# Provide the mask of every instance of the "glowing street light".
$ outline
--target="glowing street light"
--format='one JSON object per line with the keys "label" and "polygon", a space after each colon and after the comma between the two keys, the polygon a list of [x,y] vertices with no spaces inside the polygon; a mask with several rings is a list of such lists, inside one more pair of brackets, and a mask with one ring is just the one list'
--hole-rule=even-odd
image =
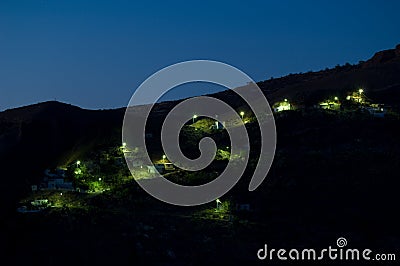
{"label": "glowing street light", "polygon": [[223,203],[218,199],[216,199],[217,209],[219,209],[219,204]]}
{"label": "glowing street light", "polygon": [[363,100],[362,97],[362,93],[365,91],[363,89],[359,89],[358,91],[360,95],[359,101],[361,104]]}
{"label": "glowing street light", "polygon": [[121,145],[125,148],[127,145],[127,143],[125,142]]}
{"label": "glowing street light", "polygon": [[285,97],[284,101],[287,102],[288,101]]}
{"label": "glowing street light", "polygon": [[197,115],[193,115],[192,120],[193,124],[195,122],[195,118],[196,120],[198,116]]}
{"label": "glowing street light", "polygon": [[244,114],[245,114],[243,110],[242,112],[241,110],[240,115],[243,121]]}
{"label": "glowing street light", "polygon": [[102,179],[103,178],[98,178],[98,181],[101,181]]}
{"label": "glowing street light", "polygon": [[82,161],[77,160],[79,161],[76,162],[77,166],[80,166],[81,162]]}
{"label": "glowing street light", "polygon": [[338,101],[338,97],[334,97],[334,100],[337,101]]}
{"label": "glowing street light", "polygon": [[166,158],[167,158],[165,154],[162,156],[163,161],[165,162]]}

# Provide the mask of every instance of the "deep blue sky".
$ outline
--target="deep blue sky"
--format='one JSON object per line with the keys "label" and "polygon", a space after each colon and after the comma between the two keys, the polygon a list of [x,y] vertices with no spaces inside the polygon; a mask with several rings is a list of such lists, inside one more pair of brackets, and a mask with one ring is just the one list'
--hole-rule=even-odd
{"label": "deep blue sky", "polygon": [[[132,93],[149,75],[168,65],[190,59],[212,59],[232,64],[248,74],[257,81],[292,73],[323,69],[348,62],[353,63],[368,59],[375,51],[392,48],[400,42],[399,12],[400,1],[207,1],[144,1],[140,3],[133,1],[86,1],[80,0],[56,1],[34,0],[30,1],[0,0],[0,110],[53,99],[92,109],[121,107],[127,104]],[[171,92],[170,98],[206,93],[208,89],[201,90],[198,86],[188,92],[181,90]]]}

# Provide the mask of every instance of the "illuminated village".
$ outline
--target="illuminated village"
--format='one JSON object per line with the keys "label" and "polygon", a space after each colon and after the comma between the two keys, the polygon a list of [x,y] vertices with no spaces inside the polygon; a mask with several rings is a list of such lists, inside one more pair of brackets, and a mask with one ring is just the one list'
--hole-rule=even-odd
{"label": "illuminated village", "polygon": [[[156,172],[171,177],[175,177],[181,180],[185,175],[169,161],[164,153],[153,157],[153,165],[145,165],[137,148],[130,148],[126,142],[119,146],[93,152],[85,159],[79,159],[65,166],[54,169],[46,169],[43,174],[43,178],[40,183],[31,185],[31,195],[21,201],[17,211],[21,213],[34,213],[41,212],[49,208],[85,208],[85,202],[93,196],[105,193],[111,193],[112,190],[130,183],[135,179],[141,179],[152,178]],[[342,99],[337,96],[333,96],[313,106],[313,109],[317,110],[339,112],[363,112],[374,117],[383,118],[388,111],[384,105],[375,103],[367,97],[366,92],[361,88],[356,91],[350,92]],[[224,125],[211,119],[199,117],[194,115],[189,124],[184,127],[190,130],[194,130],[201,137],[205,134],[213,134],[224,131]],[[251,205],[246,202],[237,202],[234,209],[231,202],[218,199],[215,205],[208,211],[220,213],[222,219],[226,219],[225,215],[231,216],[231,211],[238,210],[251,210]],[[290,111],[301,110],[302,107],[296,106],[295,102],[285,98],[272,105],[273,112],[277,115]],[[230,146],[222,146],[218,148],[215,160],[217,164],[225,165],[231,159]],[[250,112],[238,111],[244,124],[250,124],[256,120]],[[131,175],[126,166],[126,161],[134,170],[134,176]],[[147,133],[146,138],[151,140],[154,138],[153,133]],[[209,175],[205,180],[211,181],[217,175]],[[187,180],[188,185],[192,182]]]}

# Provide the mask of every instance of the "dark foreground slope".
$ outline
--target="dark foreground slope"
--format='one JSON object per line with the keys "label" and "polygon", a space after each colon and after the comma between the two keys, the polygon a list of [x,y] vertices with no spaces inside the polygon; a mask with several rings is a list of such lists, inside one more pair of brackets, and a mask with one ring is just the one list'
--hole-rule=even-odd
{"label": "dark foreground slope", "polygon": [[[400,247],[400,238],[398,210],[400,180],[397,175],[400,170],[400,124],[398,119],[390,118],[379,119],[360,113],[340,114],[322,111],[293,111],[277,117],[277,124],[279,140],[275,160],[265,182],[254,192],[247,191],[255,160],[250,162],[250,167],[241,180],[221,201],[230,205],[227,210],[216,211],[214,202],[198,207],[175,207],[152,198],[133,181],[116,187],[109,191],[81,199],[76,207],[53,208],[42,214],[11,214],[4,225],[8,256],[18,265],[32,264],[49,265],[215,265],[257,265],[257,251],[266,244],[271,248],[321,248],[335,247],[337,238],[345,236],[351,248],[369,248],[376,252],[396,253]],[[250,211],[236,211],[236,204],[249,204]],[[257,132],[255,125],[251,124],[247,126],[250,132]],[[282,265],[277,261],[262,261],[271,265]],[[353,262],[343,265],[361,265]],[[311,263],[298,263],[305,266]],[[338,261],[330,265],[339,265]]]}

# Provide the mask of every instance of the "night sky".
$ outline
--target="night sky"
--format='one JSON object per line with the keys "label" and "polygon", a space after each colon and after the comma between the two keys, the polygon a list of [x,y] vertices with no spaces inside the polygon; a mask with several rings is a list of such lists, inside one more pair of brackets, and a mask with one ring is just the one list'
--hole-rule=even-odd
{"label": "night sky", "polygon": [[[224,62],[239,68],[258,81],[293,73],[324,69],[348,62],[353,63],[368,59],[376,51],[392,48],[400,42],[399,12],[400,1],[211,1],[141,1],[90,1],[0,0],[0,110],[54,99],[91,109],[113,108],[125,106],[134,90],[151,74],[171,64],[192,59],[210,59]],[[170,99],[213,92],[213,87],[185,86],[172,92],[164,99]]]}

